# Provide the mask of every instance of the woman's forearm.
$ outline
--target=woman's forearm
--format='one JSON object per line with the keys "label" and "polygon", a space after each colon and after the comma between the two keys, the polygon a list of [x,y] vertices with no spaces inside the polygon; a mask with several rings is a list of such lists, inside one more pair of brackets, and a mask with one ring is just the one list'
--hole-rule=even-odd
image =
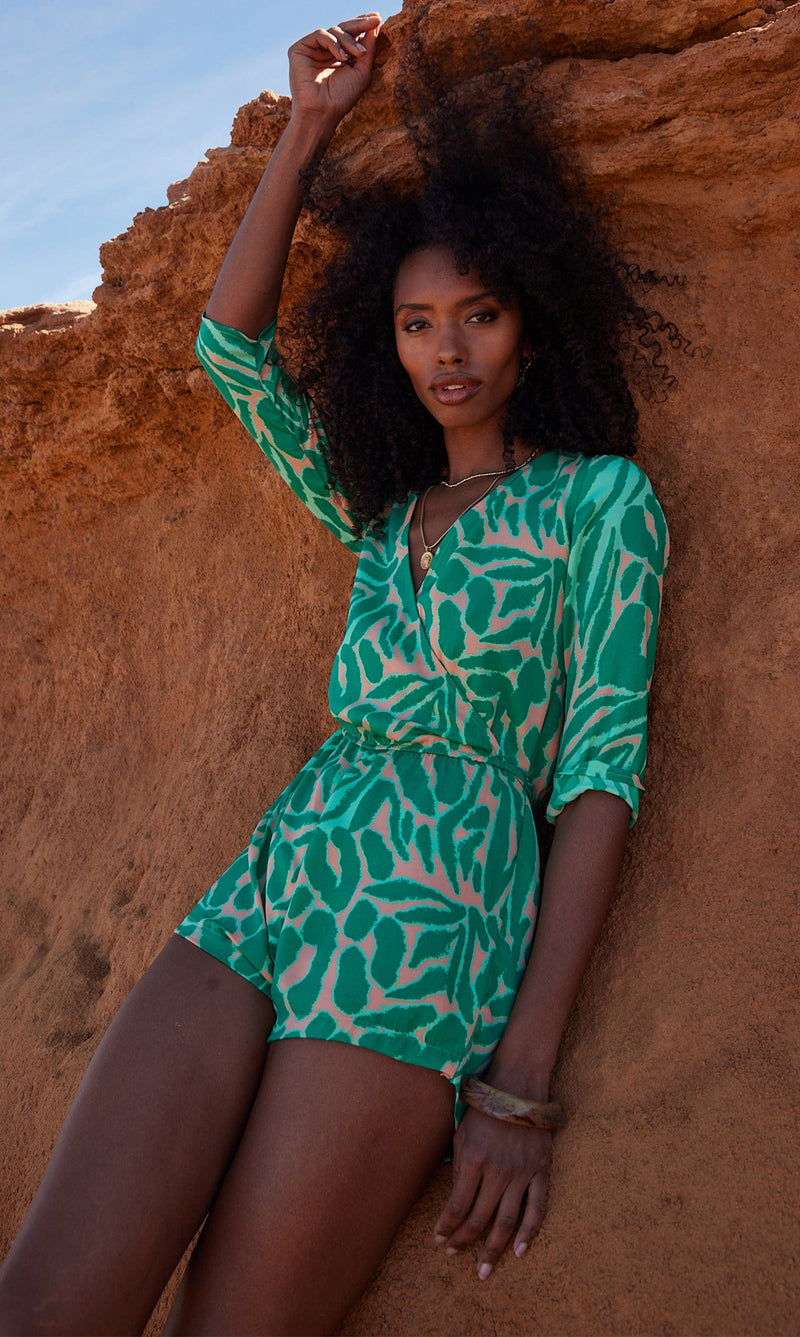
{"label": "woman's forearm", "polygon": [[613,895],[623,855],[631,809],[622,799],[602,791],[587,791],[565,807],[558,819],[545,875],[538,922],[530,959],[506,1029],[486,1078],[493,1085],[533,1099],[545,1099],[563,1031]]}
{"label": "woman's forearm", "polygon": [[267,169],[228,252],[206,309],[212,319],[234,328],[254,339],[276,316],[288,254],[303,199],[298,178],[302,168],[324,152],[340,120],[350,111],[370,83],[381,19],[375,11],[324,29],[319,28],[293,44],[289,50],[289,77],[292,99],[292,118],[272,153]]}
{"label": "woman's forearm", "polygon": [[300,170],[327,147],[338,122],[320,114],[293,115],[275,148],[257,190],[228,251],[206,309],[209,317],[255,338],[276,316],[288,253],[301,207]]}

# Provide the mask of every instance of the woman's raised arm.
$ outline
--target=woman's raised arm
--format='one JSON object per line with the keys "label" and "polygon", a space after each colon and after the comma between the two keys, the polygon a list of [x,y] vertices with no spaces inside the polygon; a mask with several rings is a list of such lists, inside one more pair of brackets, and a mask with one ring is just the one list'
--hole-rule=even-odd
{"label": "woman's raised arm", "polygon": [[205,313],[212,319],[254,338],[276,317],[288,252],[301,206],[300,169],[324,152],[340,120],[351,109],[370,83],[381,15],[372,12],[325,29],[319,29],[293,44],[289,51],[292,110],[290,122],[273,152],[263,177],[226,256]]}

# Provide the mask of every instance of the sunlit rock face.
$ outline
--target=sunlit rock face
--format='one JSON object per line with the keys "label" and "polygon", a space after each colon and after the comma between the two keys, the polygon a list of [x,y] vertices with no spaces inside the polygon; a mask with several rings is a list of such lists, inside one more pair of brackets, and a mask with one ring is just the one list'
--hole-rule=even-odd
{"label": "sunlit rock face", "polygon": [[[546,1227],[528,1259],[508,1261],[478,1295],[472,1263],[435,1255],[428,1239],[450,1172],[438,1175],[344,1332],[410,1334],[787,1333],[791,1330],[788,1073],[789,900],[796,877],[797,754],[793,746],[797,649],[797,416],[800,340],[795,314],[800,210],[800,4],[746,8],[732,0],[519,0],[410,4],[385,26],[374,85],[331,145],[346,180],[409,170],[396,88],[402,47],[413,32],[451,82],[483,74],[481,50],[508,66],[540,56],[557,136],[574,152],[627,257],[682,279],[655,295],[698,351],[678,361],[679,386],[667,403],[644,408],[641,457],[670,519],[672,548],[653,701],[648,789],[612,913],[567,1032],[556,1086],[572,1117],[558,1137]],[[301,510],[212,392],[192,358],[195,328],[226,246],[288,114],[288,102],[266,93],[238,113],[232,138],[101,251],[105,278],[92,304],[27,308],[1,315],[4,640],[1,1039],[7,1096],[0,1140],[4,1168],[3,1231],[14,1234],[81,1073],[110,1016],[188,907],[243,845],[262,810],[327,734],[326,675],[346,611],[353,560]],[[292,256],[286,302],[299,302],[326,257],[321,239],[303,220]]]}

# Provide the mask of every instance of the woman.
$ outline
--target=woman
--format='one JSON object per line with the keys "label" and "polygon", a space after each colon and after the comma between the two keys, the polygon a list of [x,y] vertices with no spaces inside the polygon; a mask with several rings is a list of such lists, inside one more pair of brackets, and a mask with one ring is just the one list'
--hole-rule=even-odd
{"label": "woman", "polygon": [[[199,354],[222,392],[301,499],[360,557],[347,631],[330,680],[336,731],[268,810],[246,850],[194,909],[128,999],[93,1060],[0,1283],[1,1332],[139,1332],[203,1218],[209,1214],[168,1322],[169,1333],[329,1333],[364,1288],[410,1206],[454,1139],[454,1186],[433,1235],[451,1253],[479,1241],[478,1276],[485,1280],[506,1249],[522,1257],[542,1221],[553,1128],[561,1121],[549,1083],[563,1029],[610,900],[642,782],[647,702],[668,536],[648,479],[629,460],[637,421],[621,366],[625,343],[649,357],[659,346],[620,266],[602,250],[589,215],[569,199],[548,151],[532,142],[521,174],[518,150],[483,144],[484,172],[467,180],[453,114],[429,122],[427,186],[403,198],[373,190],[329,213],[351,242],[298,322],[302,392],[282,369],[272,340],[285,263],[308,178],[342,118],[369,84],[380,20],[374,13],[313,33],[290,48],[292,115],[221,270],[200,333]],[[539,868],[532,809],[544,801],[555,831],[538,914]]]}

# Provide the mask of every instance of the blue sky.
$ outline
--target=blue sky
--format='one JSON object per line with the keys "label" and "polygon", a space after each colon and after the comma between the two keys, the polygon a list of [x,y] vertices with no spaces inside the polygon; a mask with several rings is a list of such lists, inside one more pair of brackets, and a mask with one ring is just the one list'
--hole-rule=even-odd
{"label": "blue sky", "polygon": [[[187,176],[206,149],[227,144],[236,109],[264,89],[288,93],[287,46],[310,30],[349,18],[351,10],[335,11],[323,0],[269,0],[236,6],[199,0],[2,0],[0,7],[0,181],[0,308],[88,298],[100,280],[99,244],[126,229],[137,210],[166,204],[166,185]],[[381,9],[384,18],[401,7],[398,1]]]}

